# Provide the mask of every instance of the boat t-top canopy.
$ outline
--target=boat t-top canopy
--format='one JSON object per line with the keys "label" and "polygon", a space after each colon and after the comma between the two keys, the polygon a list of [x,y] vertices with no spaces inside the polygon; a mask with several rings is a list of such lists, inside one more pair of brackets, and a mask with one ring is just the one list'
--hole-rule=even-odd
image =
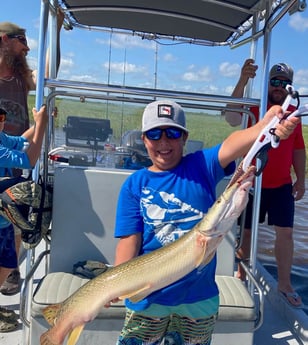
{"label": "boat t-top canopy", "polygon": [[289,0],[281,1],[257,0],[222,1],[208,0],[158,0],[154,1],[142,0],[59,0],[59,5],[64,11],[70,28],[77,27],[84,27],[92,30],[100,29],[137,35],[147,39],[168,39],[204,45],[232,45],[247,33],[251,31],[251,37],[257,34],[253,31],[254,23],[263,21],[264,28],[269,24],[269,20],[285,14],[287,12],[292,13],[299,10],[303,10],[306,6],[305,1]]}

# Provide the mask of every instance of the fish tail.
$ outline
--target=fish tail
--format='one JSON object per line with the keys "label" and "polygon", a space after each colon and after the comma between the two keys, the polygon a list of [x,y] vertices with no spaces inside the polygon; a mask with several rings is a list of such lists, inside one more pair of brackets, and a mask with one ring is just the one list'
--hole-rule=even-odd
{"label": "fish tail", "polygon": [[46,331],[48,332],[43,333],[40,338],[40,345],[62,345],[62,343],[55,343],[50,340],[49,335],[50,331]]}
{"label": "fish tail", "polygon": [[55,322],[54,322],[61,308],[62,304],[63,303],[57,303],[59,304],[54,304],[47,307],[43,309],[43,313],[42,311],[44,317],[49,324],[53,326]]}

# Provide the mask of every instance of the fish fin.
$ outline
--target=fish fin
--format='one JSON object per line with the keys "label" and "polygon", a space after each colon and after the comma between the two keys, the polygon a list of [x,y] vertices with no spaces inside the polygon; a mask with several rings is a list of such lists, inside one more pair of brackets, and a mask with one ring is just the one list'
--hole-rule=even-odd
{"label": "fish fin", "polygon": [[[223,240],[224,236],[221,235],[210,239],[210,246],[207,245],[207,241],[205,240],[204,239],[205,244],[203,248],[204,248],[204,252],[202,256],[202,257],[198,258],[198,267],[200,268],[203,267],[209,263],[213,258],[216,252],[218,246],[221,242]],[[199,260],[200,258],[202,259],[200,260]]]}
{"label": "fish fin", "polygon": [[68,337],[67,344],[68,345],[75,345],[77,342],[82,332],[85,325],[86,324],[82,324],[73,329],[70,333]]}
{"label": "fish fin", "polygon": [[197,246],[202,247],[202,253],[198,258],[197,256],[196,265],[195,267],[199,267],[202,263],[204,260],[204,259],[206,252],[207,244],[207,240],[205,236],[200,234],[199,234],[196,239],[197,243]]}
{"label": "fish fin", "polygon": [[135,303],[141,300],[147,296],[149,294],[148,291],[151,287],[151,284],[147,284],[142,288],[134,291],[126,295],[120,296],[119,299],[121,299],[121,300],[126,298],[130,299],[133,303]]}
{"label": "fish fin", "polygon": [[43,309],[43,313],[42,311],[44,317],[49,324],[53,326],[57,317],[59,311],[60,311],[62,304],[63,303],[58,303],[60,304],[54,304],[47,307]]}

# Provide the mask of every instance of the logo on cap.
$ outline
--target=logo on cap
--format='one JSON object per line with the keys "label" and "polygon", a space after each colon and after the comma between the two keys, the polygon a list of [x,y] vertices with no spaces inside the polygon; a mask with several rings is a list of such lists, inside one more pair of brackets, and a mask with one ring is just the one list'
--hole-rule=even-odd
{"label": "logo on cap", "polygon": [[277,64],[276,71],[278,72],[285,71],[285,68],[282,67],[284,66],[278,65]]}
{"label": "logo on cap", "polygon": [[158,117],[163,117],[172,118],[172,106],[168,105],[158,105]]}

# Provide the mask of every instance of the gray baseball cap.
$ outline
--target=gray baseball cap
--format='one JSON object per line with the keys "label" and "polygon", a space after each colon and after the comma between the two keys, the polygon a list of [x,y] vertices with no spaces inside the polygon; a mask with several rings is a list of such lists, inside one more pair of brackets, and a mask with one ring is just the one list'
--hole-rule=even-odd
{"label": "gray baseball cap", "polygon": [[142,122],[142,132],[145,132],[151,129],[162,126],[167,126],[176,127],[181,129],[187,132],[185,114],[183,109],[180,105],[175,102],[168,100],[160,100],[151,103],[147,105],[143,113]]}
{"label": "gray baseball cap", "polygon": [[283,77],[292,82],[293,82],[293,70],[291,67],[284,63],[278,63],[273,66],[270,71],[270,79],[277,77]]}

